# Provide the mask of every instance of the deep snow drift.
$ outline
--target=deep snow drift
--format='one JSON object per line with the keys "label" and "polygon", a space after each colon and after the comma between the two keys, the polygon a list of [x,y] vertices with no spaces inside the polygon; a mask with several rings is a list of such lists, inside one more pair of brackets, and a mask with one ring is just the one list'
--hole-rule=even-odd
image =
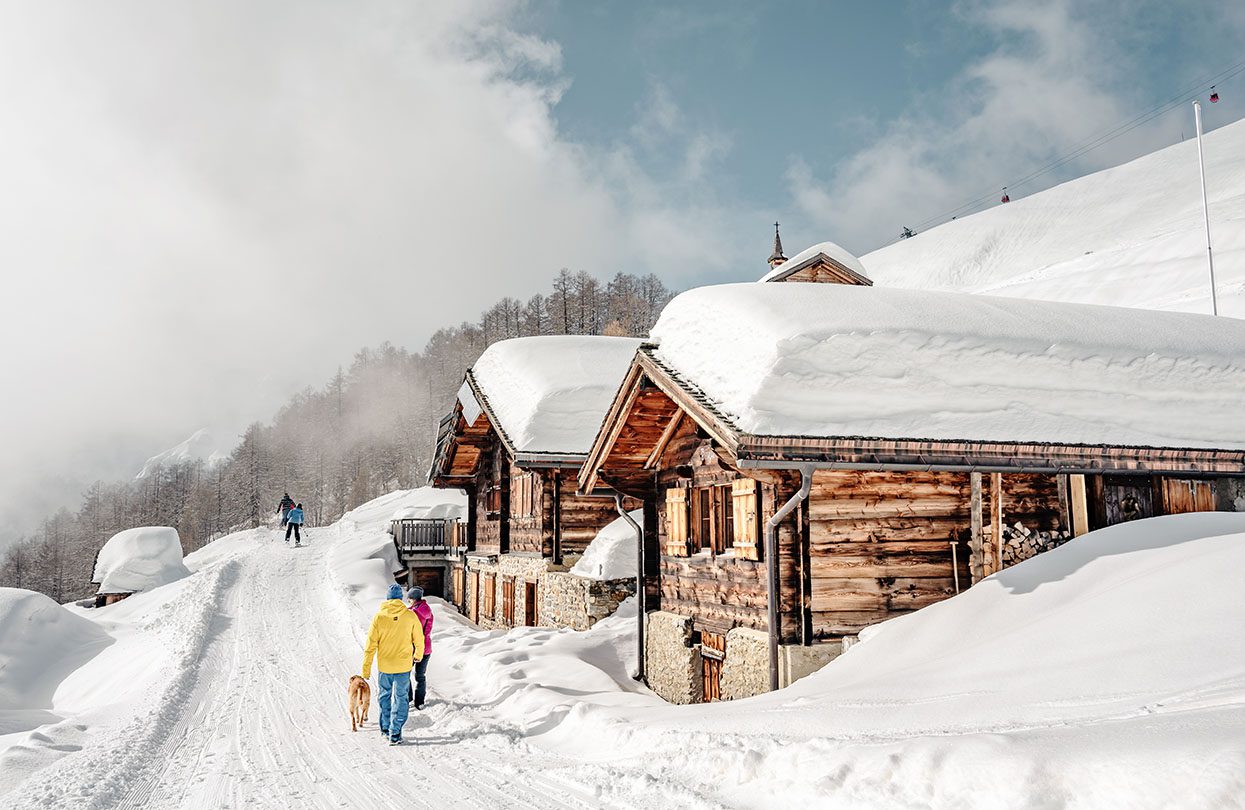
{"label": "deep snow drift", "polygon": [[140,527],[119,532],[107,541],[97,556],[92,582],[99,583],[99,593],[130,593],[151,590],[189,575],[190,571],[184,564],[179,535],[175,529],[167,527]]}
{"label": "deep snow drift", "polygon": [[13,588],[0,588],[0,735],[36,727],[59,719],[47,711],[51,708],[53,695],[62,680],[112,642],[111,637],[96,624],[73,614],[42,594]]}
{"label": "deep snow drift", "polygon": [[[569,573],[595,580],[612,580],[636,577],[637,558],[635,528],[620,516],[598,532],[586,548],[584,553],[571,569]],[[643,528],[643,510],[637,509],[629,513],[630,518]]]}
{"label": "deep snow drift", "polygon": [[[1191,139],[1114,168],[1088,175],[1024,198],[955,220],[861,257],[869,277],[881,286],[957,289],[1016,297],[1210,313],[1205,243],[1196,143]],[[1221,313],[1245,318],[1245,121],[1238,121],[1206,134],[1204,146]]]}
{"label": "deep snow drift", "polygon": [[1180,313],[997,298],[987,296],[838,285],[838,284],[733,284],[698,288],[679,295],[666,307],[653,330],[659,358],[699,388],[743,431],[756,434],[1063,442],[1159,446],[1245,448],[1245,421],[1240,418],[1245,393],[1245,321]]}

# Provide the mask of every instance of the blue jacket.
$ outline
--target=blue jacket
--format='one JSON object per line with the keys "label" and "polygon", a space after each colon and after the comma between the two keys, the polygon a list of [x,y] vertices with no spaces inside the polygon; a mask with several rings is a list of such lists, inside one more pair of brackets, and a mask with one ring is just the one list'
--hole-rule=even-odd
{"label": "blue jacket", "polygon": [[302,524],[304,521],[304,513],[302,509],[296,507],[290,510],[287,516],[287,522],[293,524]]}

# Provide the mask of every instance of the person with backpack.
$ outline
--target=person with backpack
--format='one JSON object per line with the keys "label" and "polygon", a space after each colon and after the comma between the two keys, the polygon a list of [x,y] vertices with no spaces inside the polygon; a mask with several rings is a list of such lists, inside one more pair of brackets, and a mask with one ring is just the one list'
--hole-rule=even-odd
{"label": "person with backpack", "polygon": [[278,511],[281,516],[281,527],[285,528],[287,524],[287,520],[288,514],[295,505],[295,503],[287,491],[278,505]]}
{"label": "person with backpack", "polygon": [[289,512],[286,518],[287,523],[285,541],[288,543],[292,531],[295,539],[294,547],[301,546],[300,526],[304,523],[304,515],[302,503],[298,503]]}
{"label": "person with backpack", "polygon": [[432,643],[431,635],[433,622],[433,613],[430,605],[424,598],[424,590],[419,587],[412,587],[406,592],[410,605],[408,609],[419,618],[424,639],[423,655],[414,662],[414,683],[408,694],[409,701],[418,711],[423,709],[426,696],[426,672],[431,653]]}
{"label": "person with backpack", "polygon": [[400,585],[392,584],[369,629],[361,674],[365,680],[370,680],[372,662],[375,657],[378,670],[378,697],[379,709],[378,724],[382,733],[392,746],[402,744],[402,729],[408,715],[408,704],[401,697],[409,691],[412,666],[424,657],[425,642],[419,617],[402,603],[403,590]]}

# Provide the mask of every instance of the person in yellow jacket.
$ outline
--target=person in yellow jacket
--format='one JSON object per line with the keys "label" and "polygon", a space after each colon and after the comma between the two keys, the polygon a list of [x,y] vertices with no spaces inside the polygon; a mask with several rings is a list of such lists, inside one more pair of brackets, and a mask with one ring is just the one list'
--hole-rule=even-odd
{"label": "person in yellow jacket", "polygon": [[414,663],[422,659],[425,646],[424,636],[419,617],[408,609],[402,600],[403,592],[401,586],[393,584],[371,624],[364,653],[362,676],[365,680],[370,680],[372,661],[376,657],[378,672],[379,727],[392,746],[402,744],[402,729],[408,714],[407,696],[410,686],[410,675]]}

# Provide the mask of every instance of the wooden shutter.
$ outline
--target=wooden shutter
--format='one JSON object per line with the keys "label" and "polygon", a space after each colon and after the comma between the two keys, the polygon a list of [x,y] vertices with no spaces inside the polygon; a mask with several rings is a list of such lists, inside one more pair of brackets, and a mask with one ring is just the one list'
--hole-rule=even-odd
{"label": "wooden shutter", "polygon": [[743,478],[732,483],[733,530],[734,536],[733,541],[737,556],[744,559],[759,560],[758,527],[758,510],[757,483],[755,479]]}
{"label": "wooden shutter", "polygon": [[667,532],[665,548],[665,554],[673,556],[688,556],[688,514],[687,489],[678,487],[666,490],[666,524]]}

